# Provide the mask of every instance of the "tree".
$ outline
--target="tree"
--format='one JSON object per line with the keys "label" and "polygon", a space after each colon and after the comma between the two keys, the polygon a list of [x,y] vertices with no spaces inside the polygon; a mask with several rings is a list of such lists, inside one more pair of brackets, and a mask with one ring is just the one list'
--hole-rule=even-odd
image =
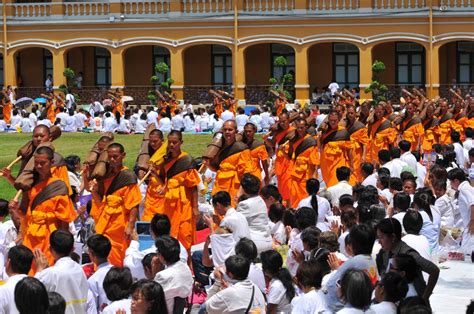
{"label": "tree", "polygon": [[[289,83],[293,81],[293,75],[288,73],[283,73],[283,75],[278,78],[274,77],[269,78],[270,89],[275,91],[279,93],[283,92],[284,93],[287,100],[291,100],[292,96],[287,89]],[[278,66],[282,66],[282,67],[287,65],[287,61],[285,57],[283,56],[277,56],[279,57],[275,58],[274,65]]]}
{"label": "tree", "polygon": [[372,66],[372,71],[373,73],[372,80],[371,84],[367,87],[365,89],[365,93],[372,93],[372,98],[374,103],[376,104],[381,101],[385,101],[386,99],[385,94],[388,90],[387,86],[381,83],[379,79],[379,75],[385,70],[385,66],[383,62],[376,60],[375,60]]}
{"label": "tree", "polygon": [[[153,75],[150,79],[152,83],[155,87],[157,89],[162,93],[166,91],[166,92],[171,93],[171,86],[174,82],[174,80],[170,77],[165,80],[161,82],[160,81],[160,77],[157,75]],[[161,62],[155,65],[155,73],[158,73],[163,75],[169,71],[169,67],[165,62]],[[156,104],[157,98],[155,91],[156,90],[149,90],[147,96],[148,100],[154,105]]]}

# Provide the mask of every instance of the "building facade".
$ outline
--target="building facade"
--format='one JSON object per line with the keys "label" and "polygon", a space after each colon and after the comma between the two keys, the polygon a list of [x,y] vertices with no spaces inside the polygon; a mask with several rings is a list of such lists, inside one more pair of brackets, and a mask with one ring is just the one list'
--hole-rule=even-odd
{"label": "building facade", "polygon": [[[471,0],[171,0],[136,1],[132,0],[119,0],[28,2],[5,0],[2,7],[3,27],[0,79],[3,85],[16,87],[19,95],[38,95],[44,88],[47,75],[51,73],[55,89],[68,81],[62,73],[66,67],[72,68],[80,79],[80,92],[87,100],[99,99],[107,88],[122,88],[136,99],[146,101],[146,93],[152,86],[150,79],[158,62],[166,62],[169,66],[169,72],[161,75],[161,79],[171,77],[174,81],[172,88],[179,98],[191,102],[209,102],[208,88],[223,88],[233,91],[242,102],[253,104],[262,102],[268,94],[269,78],[288,73],[294,74],[294,81],[291,85],[296,101],[307,102],[313,93],[335,80],[341,87],[358,87],[361,91],[361,98],[372,98],[363,89],[371,84],[372,75],[371,66],[375,60],[383,61],[387,67],[379,79],[389,87],[390,94],[396,99],[402,88],[418,87],[425,88],[429,96],[445,95],[448,88],[454,86],[469,88],[474,82],[474,7]],[[283,66],[275,66],[274,59],[279,56],[286,56],[287,63]]]}

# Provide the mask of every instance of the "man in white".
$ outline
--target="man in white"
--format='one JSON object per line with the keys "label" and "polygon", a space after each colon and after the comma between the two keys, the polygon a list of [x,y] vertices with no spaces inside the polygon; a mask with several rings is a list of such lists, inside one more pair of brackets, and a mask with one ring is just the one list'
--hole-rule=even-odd
{"label": "man in white", "polygon": [[271,115],[267,106],[265,106],[261,109],[264,111],[260,114],[260,116],[262,119],[261,123],[262,125],[263,130],[267,130],[269,129],[271,125],[270,120]]}
{"label": "man in white", "polygon": [[364,179],[361,184],[364,186],[372,186],[376,187],[377,179],[377,175],[374,171],[374,167],[372,163],[370,163],[366,162],[361,165],[361,173],[363,178],[364,176]]}
{"label": "man in white", "polygon": [[[168,313],[173,313],[175,298],[186,298],[191,294],[194,281],[191,271],[186,263],[183,263],[180,259],[180,248],[178,240],[169,236],[164,236],[156,239],[157,255],[153,260],[152,265],[153,273],[156,273],[154,280],[162,286],[164,292],[167,305]],[[164,269],[158,272],[160,264],[164,265]]]}
{"label": "man in white", "polygon": [[33,130],[35,128],[37,124],[38,118],[36,114],[36,110],[38,109],[36,105],[33,105],[31,111],[31,112],[28,117],[30,120],[30,122]]}
{"label": "man in white", "polygon": [[244,127],[247,122],[249,118],[245,113],[244,109],[240,107],[237,110],[238,113],[236,117],[235,118],[238,132],[242,132],[244,128]]}
{"label": "man in white", "polygon": [[30,249],[22,245],[18,245],[11,248],[8,255],[5,267],[9,278],[7,282],[4,285],[0,286],[0,313],[5,314],[17,314],[19,313],[16,307],[14,299],[14,291],[17,283],[28,275],[34,256]]}
{"label": "man in white", "polygon": [[[138,280],[146,278],[142,261],[145,256],[150,253],[156,253],[157,249],[155,245],[153,245],[149,248],[142,250],[139,249],[140,245],[138,241],[138,234],[132,235],[132,240],[125,254],[124,265],[130,269],[133,277]],[[157,214],[152,218],[150,225],[150,235],[155,242],[157,238],[170,234],[171,224],[167,215]],[[180,248],[180,260],[185,263],[187,263],[188,255],[187,251],[183,245],[179,242]]]}
{"label": "man in white", "polygon": [[184,119],[182,115],[180,114],[180,110],[178,109],[176,109],[174,113],[175,115],[171,118],[172,130],[174,130],[183,131],[185,127],[184,123]]}
{"label": "man in white", "polygon": [[105,114],[105,118],[103,121],[103,125],[102,132],[114,132],[118,125],[117,124],[116,119],[112,116],[111,112],[106,112]]}
{"label": "man in white", "polygon": [[459,168],[455,168],[448,172],[448,178],[451,183],[451,187],[458,192],[458,207],[462,220],[464,230],[462,236],[461,250],[466,254],[471,254],[474,249],[474,222],[471,220],[474,216],[474,187],[471,186],[463,170]]}
{"label": "man in white", "polygon": [[67,118],[69,117],[68,110],[69,109],[65,108],[66,107],[62,108],[60,112],[56,115],[56,119],[60,118],[60,124],[61,130],[65,131],[64,130],[64,126],[65,128]]}
{"label": "man in white", "polygon": [[265,313],[265,300],[263,295],[259,288],[253,283],[248,278],[250,266],[250,261],[246,258],[237,255],[233,255],[226,259],[225,264],[225,275],[222,269],[216,268],[214,272],[216,281],[208,293],[206,301],[203,306],[209,314],[234,313]]}
{"label": "man in white", "polygon": [[398,147],[400,148],[401,152],[400,160],[405,162],[410,168],[414,170],[414,174],[416,177],[418,168],[417,165],[417,161],[414,155],[410,152],[411,144],[411,143],[405,140],[403,140],[399,142]]}
{"label": "man in white", "polygon": [[261,196],[259,196],[261,181],[255,176],[247,173],[242,176],[240,180],[240,189],[237,194],[237,198],[244,196],[245,200],[239,202],[236,210],[246,218],[250,231],[250,237],[257,247],[259,253],[267,250],[272,249],[272,243],[271,230],[269,225],[269,221],[267,213],[267,208],[265,202]]}
{"label": "man in white", "polygon": [[70,90],[69,89],[66,95],[65,102],[66,100],[66,106],[68,109],[72,108],[72,107],[75,103],[75,98],[73,94],[72,94]]}
{"label": "man in white", "polygon": [[85,126],[85,122],[87,118],[83,111],[83,109],[80,109],[76,114],[75,116],[76,120],[76,125],[77,129],[83,129]]}
{"label": "man in white", "polygon": [[95,234],[88,238],[87,245],[91,262],[95,265],[96,269],[95,273],[87,280],[89,290],[92,294],[92,298],[94,299],[94,304],[96,304],[98,313],[105,306],[111,303],[108,299],[103,288],[103,281],[108,271],[113,267],[107,260],[109,254],[111,249],[111,244],[108,238],[99,234]]}
{"label": "man in white", "polygon": [[466,159],[465,152],[462,144],[461,139],[460,133],[456,131],[452,131],[451,134],[451,138],[453,142],[454,150],[454,151],[456,155],[456,162],[461,169],[466,169],[466,164],[465,166]]}
{"label": "man in white", "polygon": [[352,195],[352,186],[348,183],[350,176],[351,172],[348,167],[344,166],[336,169],[336,176],[339,182],[335,185],[326,190],[331,193],[331,202],[333,206],[339,206],[339,199],[341,195],[347,194]]}
{"label": "man in white", "polygon": [[[400,159],[400,155],[401,155],[400,149],[396,147],[392,147],[390,150],[390,154],[391,160],[382,166],[388,169],[389,169],[391,177],[396,177],[400,178],[400,175],[403,170],[404,167],[408,166],[408,164]],[[379,153],[382,152],[381,150]],[[380,154],[379,157],[380,159]]]}
{"label": "man in white", "polygon": [[48,261],[44,253],[38,249],[34,252],[37,274],[34,276],[41,281],[49,292],[53,291],[61,294],[64,298],[66,302],[66,313],[85,313],[87,306],[88,286],[86,277],[81,266],[69,257],[74,248],[74,239],[72,234],[67,231],[61,230],[55,230],[50,237],[50,249],[55,261],[54,266],[48,267]]}
{"label": "man in white", "polygon": [[222,112],[221,117],[221,118],[225,123],[228,120],[234,120],[235,118],[233,112],[229,111],[227,106],[224,106],[224,112]]}
{"label": "man in white", "polygon": [[154,109],[152,106],[148,106],[150,107],[147,107],[147,112],[148,110],[147,117],[147,122],[148,124],[155,123],[156,128],[158,128],[158,114]]}
{"label": "man in white", "polygon": [[334,96],[335,92],[337,92],[339,89],[340,88],[337,82],[333,79],[331,83],[329,84],[328,88],[331,92],[331,96]]}
{"label": "man in white", "polygon": [[[15,241],[18,235],[18,231],[21,223],[21,217],[17,211],[10,211],[10,215],[11,219],[4,222],[0,224],[0,280],[5,281],[8,277],[5,267],[5,262],[8,256],[9,249],[16,245]],[[2,216],[1,218],[5,218],[9,214],[8,207],[8,202],[5,200],[0,200],[0,207],[4,213],[0,213]]]}

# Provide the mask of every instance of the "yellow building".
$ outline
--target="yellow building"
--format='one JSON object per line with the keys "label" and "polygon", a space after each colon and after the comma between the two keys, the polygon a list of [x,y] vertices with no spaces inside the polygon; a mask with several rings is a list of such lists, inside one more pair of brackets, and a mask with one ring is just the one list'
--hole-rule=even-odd
{"label": "yellow building", "polygon": [[[340,86],[360,87],[362,98],[371,98],[362,91],[371,83],[371,66],[374,60],[383,61],[387,68],[380,79],[389,86],[391,96],[398,97],[400,88],[415,86],[425,88],[430,96],[443,95],[452,84],[466,88],[474,83],[474,9],[471,0],[172,0],[131,0],[59,1],[26,3],[4,0],[2,11],[3,22],[1,79],[4,86],[16,86],[19,96],[29,95],[36,96],[43,90],[47,75],[52,74],[55,88],[67,82],[62,72],[67,66],[82,76],[81,98],[88,100],[101,99],[105,88],[125,88],[125,93],[142,102],[146,101],[146,93],[151,87],[150,79],[156,63],[164,61],[170,66],[169,76],[174,79],[173,89],[180,99],[191,102],[209,102],[207,89],[220,86],[233,90],[241,101],[253,104],[264,101],[268,94],[269,77],[293,72],[296,101],[307,103],[315,89],[327,86],[334,79]],[[281,55],[287,57],[287,66],[275,66],[272,60]]]}

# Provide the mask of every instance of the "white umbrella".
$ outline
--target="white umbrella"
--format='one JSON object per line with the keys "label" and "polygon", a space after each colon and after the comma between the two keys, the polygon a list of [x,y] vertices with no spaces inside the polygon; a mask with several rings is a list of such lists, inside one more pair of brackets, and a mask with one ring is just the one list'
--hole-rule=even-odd
{"label": "white umbrella", "polygon": [[122,95],[121,100],[124,104],[124,102],[129,102],[134,100],[133,97],[129,96],[123,96]]}

